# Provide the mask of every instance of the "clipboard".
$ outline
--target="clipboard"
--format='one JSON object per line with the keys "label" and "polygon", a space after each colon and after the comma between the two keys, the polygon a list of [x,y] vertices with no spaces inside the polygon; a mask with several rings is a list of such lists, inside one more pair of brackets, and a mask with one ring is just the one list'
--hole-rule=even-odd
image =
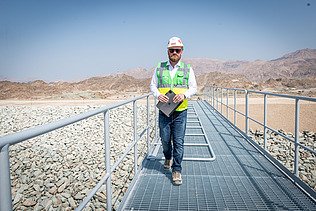
{"label": "clipboard", "polygon": [[176,94],[171,90],[170,90],[165,94],[169,99],[170,100],[166,103],[165,103],[159,101],[156,106],[157,106],[158,109],[163,112],[166,116],[170,117],[170,116],[182,102],[179,102],[175,103],[174,104],[173,99]]}

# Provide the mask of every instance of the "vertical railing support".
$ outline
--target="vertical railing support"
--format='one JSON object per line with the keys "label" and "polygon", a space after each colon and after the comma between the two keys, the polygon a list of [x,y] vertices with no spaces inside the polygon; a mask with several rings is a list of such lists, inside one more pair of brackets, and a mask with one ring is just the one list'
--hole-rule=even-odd
{"label": "vertical railing support", "polygon": [[150,117],[150,109],[149,100],[149,96],[147,96],[147,132],[146,136],[147,146],[147,156],[149,155],[151,150],[150,139],[149,135],[150,135],[149,125],[150,123],[149,119]]}
{"label": "vertical railing support", "polygon": [[267,96],[268,95],[264,94],[264,124],[263,122],[264,126],[264,149],[267,150]]}
{"label": "vertical railing support", "polygon": [[228,114],[229,108],[228,105],[229,107],[228,98],[229,94],[229,90],[227,88],[226,93],[226,117],[228,120]]}
{"label": "vertical railing support", "polygon": [[215,96],[214,94],[215,92],[215,87],[213,87],[212,92],[212,101],[213,109],[215,109],[215,98],[214,100]]}
{"label": "vertical railing support", "polygon": [[12,202],[11,185],[10,172],[9,153],[9,143],[1,148],[0,155],[0,211],[11,211],[12,209]]}
{"label": "vertical railing support", "polygon": [[298,166],[299,164],[299,120],[300,122],[299,117],[300,111],[299,100],[297,97],[295,100],[295,149],[294,166],[294,173],[298,178],[299,176]]}
{"label": "vertical railing support", "polygon": [[106,181],[106,190],[107,206],[107,210],[112,210],[112,196],[111,171],[110,151],[110,139],[109,135],[110,131],[109,130],[109,110],[108,110],[104,112],[104,134],[105,150],[105,154],[106,170],[110,175]]}
{"label": "vertical railing support", "polygon": [[212,89],[214,88],[210,87],[209,92],[207,92],[207,99],[206,97],[207,101],[209,101],[212,106]]}
{"label": "vertical railing support", "polygon": [[221,87],[221,104],[220,102],[221,109],[221,113],[222,113],[223,99],[223,89]]}
{"label": "vertical railing support", "polygon": [[216,88],[216,109],[218,112],[218,92],[219,88]]}
{"label": "vertical railing support", "polygon": [[236,113],[237,115],[236,108],[236,90],[234,90],[234,124],[236,127]]}
{"label": "vertical railing support", "polygon": [[[154,111],[155,109],[155,139],[154,143],[157,143],[158,141],[158,121],[159,117],[158,116],[158,112],[159,112],[156,106],[153,107],[155,107]],[[158,104],[157,103],[157,100],[154,96],[154,105]]]}
{"label": "vertical railing support", "polygon": [[249,91],[245,90],[245,133],[248,137],[249,124],[248,126],[249,122],[249,117],[248,119],[249,115],[249,109],[248,96],[249,98],[248,93],[248,92]]}
{"label": "vertical railing support", "polygon": [[[137,140],[137,106],[136,101],[133,101],[133,118],[134,134],[134,142],[138,141]],[[134,175],[138,174],[137,173],[138,157],[138,151],[137,144],[138,146],[137,142],[134,146]]]}

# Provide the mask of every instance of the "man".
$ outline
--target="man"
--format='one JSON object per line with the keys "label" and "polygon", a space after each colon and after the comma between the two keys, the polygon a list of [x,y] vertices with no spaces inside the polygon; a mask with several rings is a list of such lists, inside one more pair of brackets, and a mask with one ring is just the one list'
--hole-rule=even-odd
{"label": "man", "polygon": [[159,101],[166,103],[169,101],[168,97],[165,95],[170,89],[174,91],[176,95],[172,100],[175,102],[182,102],[176,110],[169,117],[160,111],[159,112],[159,127],[164,156],[165,156],[164,168],[167,170],[172,168],[172,179],[174,185],[182,185],[182,179],[181,174],[182,168],[181,163],[182,163],[184,151],[184,139],[186,127],[187,116],[188,98],[189,98],[196,93],[197,87],[194,73],[190,65],[181,61],[181,57],[184,49],[183,43],[179,37],[173,37],[169,40],[167,48],[169,61],[159,63],[159,64],[154,73],[151,82],[150,87],[153,94]]}

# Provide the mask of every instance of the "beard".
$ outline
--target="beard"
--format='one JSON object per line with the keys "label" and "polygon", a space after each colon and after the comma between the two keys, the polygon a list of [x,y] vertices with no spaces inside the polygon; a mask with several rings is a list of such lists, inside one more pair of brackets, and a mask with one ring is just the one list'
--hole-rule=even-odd
{"label": "beard", "polygon": [[171,54],[173,55],[169,55],[169,60],[173,62],[178,62],[181,58],[182,57],[177,54]]}

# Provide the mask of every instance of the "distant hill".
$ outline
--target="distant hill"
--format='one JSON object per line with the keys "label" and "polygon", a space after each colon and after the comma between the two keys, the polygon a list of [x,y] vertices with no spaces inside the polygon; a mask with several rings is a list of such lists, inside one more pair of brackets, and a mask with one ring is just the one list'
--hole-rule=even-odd
{"label": "distant hill", "polygon": [[65,82],[57,82],[47,83],[41,80],[26,83],[5,81],[0,81],[0,100],[9,99],[105,99],[117,95],[121,95],[121,97],[125,97],[126,93],[148,93],[149,79],[136,79],[131,76],[122,74],[120,75],[102,77],[94,77],[78,82],[73,83]]}
{"label": "distant hill", "polygon": [[[279,58],[269,61],[255,60],[257,61],[222,61],[218,60],[197,58],[184,60],[192,65],[196,74],[199,93],[203,92],[205,88],[211,86],[234,87],[261,90],[265,90],[286,93],[299,94],[307,96],[316,96],[316,49],[303,49],[285,55]],[[149,85],[154,69],[135,68],[115,75],[100,77],[94,77],[81,81],[73,83],[67,82],[55,82],[47,83],[41,80],[24,83],[5,81],[0,81],[0,100],[9,99],[92,99],[123,98],[130,97],[149,92]]]}
{"label": "distant hill", "polygon": [[[262,82],[269,79],[286,78],[293,78],[300,79],[310,77],[316,77],[316,49],[303,49],[285,55],[279,58],[273,60],[267,61],[260,60],[252,61],[227,61],[217,60],[206,58],[194,58],[184,59],[184,61],[191,64],[195,71],[196,75],[200,75],[211,72],[216,72],[238,74],[243,75],[251,81],[258,82]],[[154,69],[154,67],[149,70],[142,68],[132,69],[124,72],[124,74],[132,76],[136,78],[146,78],[151,77]]]}
{"label": "distant hill", "polygon": [[138,67],[139,68],[135,68],[124,71],[120,73],[117,74],[123,74],[134,77],[134,78],[138,79],[142,79],[151,78],[153,74],[154,68],[149,69]]}
{"label": "distant hill", "polygon": [[245,63],[241,65],[235,73],[243,74],[248,78],[253,81],[262,81],[270,79],[285,78],[292,78],[301,79],[311,77],[316,77],[316,49],[304,49],[302,50],[296,51],[292,53],[287,54],[277,59],[269,61],[257,61]]}

